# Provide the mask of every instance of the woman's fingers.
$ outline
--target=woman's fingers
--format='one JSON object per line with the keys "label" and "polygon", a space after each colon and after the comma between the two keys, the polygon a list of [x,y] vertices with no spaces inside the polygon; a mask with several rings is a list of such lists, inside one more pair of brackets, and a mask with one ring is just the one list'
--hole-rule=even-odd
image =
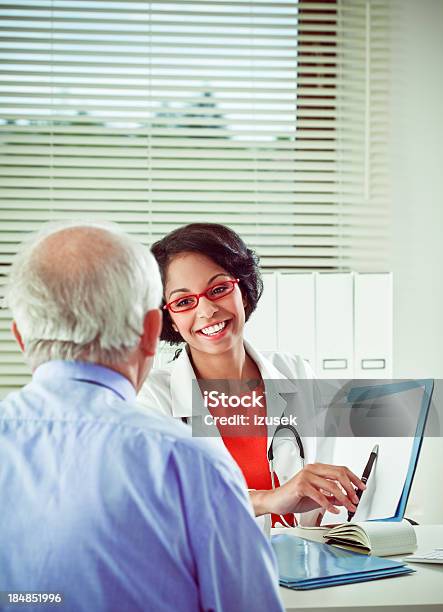
{"label": "woman's fingers", "polygon": [[358,488],[362,490],[366,488],[365,484],[350,470],[344,466],[337,466],[326,464],[319,464],[311,464],[305,468],[310,468],[311,472],[317,475],[330,480],[337,481],[344,489],[349,499],[354,503],[358,503],[358,499],[353,484]]}
{"label": "woman's fingers", "polygon": [[331,512],[337,514],[341,511],[331,503],[331,498],[329,498],[325,495],[321,493],[319,489],[314,486],[310,484],[306,484],[304,492],[306,497],[308,497],[313,500],[317,503],[319,507],[322,507]]}
{"label": "woman's fingers", "polygon": [[[356,508],[348,496],[347,496],[336,482],[332,480],[326,479],[315,474],[311,474],[310,482],[316,489],[320,489],[326,491],[329,495],[335,497],[334,502],[345,507],[352,512],[356,512]],[[331,500],[329,500],[329,504],[331,504]]]}
{"label": "woman's fingers", "polygon": [[367,486],[350,470],[345,466],[338,466],[329,464],[317,463],[312,464],[308,464],[305,469],[308,468],[312,469],[316,473],[327,478],[331,478],[337,480],[343,479],[344,480],[350,480],[358,489],[364,490]]}
{"label": "woman's fingers", "polygon": [[358,477],[345,467],[319,463],[317,464],[309,464],[289,481],[275,490],[267,492],[266,501],[267,512],[281,513],[302,511],[307,506],[313,506],[312,502],[334,513],[340,512],[334,504],[346,507],[350,512],[355,512],[358,501],[353,484],[364,490],[365,486]]}

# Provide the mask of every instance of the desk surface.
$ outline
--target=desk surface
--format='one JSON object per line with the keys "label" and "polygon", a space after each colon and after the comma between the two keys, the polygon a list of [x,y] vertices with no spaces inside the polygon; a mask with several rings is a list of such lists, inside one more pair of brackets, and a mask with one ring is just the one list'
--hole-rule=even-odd
{"label": "desk surface", "polygon": [[[443,612],[443,565],[414,563],[410,565],[416,570],[414,574],[348,585],[343,585],[306,591],[298,591],[280,587],[280,595],[287,611],[322,612],[326,610],[365,612],[421,612],[425,609],[430,612]],[[415,527],[420,552],[443,546],[443,525],[424,525]],[[319,533],[294,527],[294,529],[273,529],[272,534],[289,533],[310,539],[319,539]],[[401,559],[402,555],[390,558]]]}

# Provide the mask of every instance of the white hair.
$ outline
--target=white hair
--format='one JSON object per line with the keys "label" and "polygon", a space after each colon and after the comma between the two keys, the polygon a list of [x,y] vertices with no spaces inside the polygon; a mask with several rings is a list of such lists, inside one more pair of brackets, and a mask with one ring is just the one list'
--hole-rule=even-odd
{"label": "white hair", "polygon": [[[16,256],[10,271],[6,294],[6,302],[10,308],[25,345],[25,355],[32,369],[49,360],[78,360],[112,364],[122,362],[137,344],[142,333],[145,313],[160,306],[162,291],[160,273],[155,259],[148,249],[120,230],[116,225],[106,223],[71,222],[47,225],[27,242]],[[61,243],[61,248],[47,255],[50,238]]]}

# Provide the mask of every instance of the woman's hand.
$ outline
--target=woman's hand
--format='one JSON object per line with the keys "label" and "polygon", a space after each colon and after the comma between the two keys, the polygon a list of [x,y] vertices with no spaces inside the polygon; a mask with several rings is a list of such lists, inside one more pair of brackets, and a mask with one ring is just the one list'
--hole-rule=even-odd
{"label": "woman's hand", "polygon": [[343,506],[351,512],[355,512],[358,501],[354,486],[363,491],[366,487],[363,482],[351,471],[347,467],[318,463],[307,465],[287,482],[274,490],[251,491],[250,495],[256,516],[271,513],[280,514],[305,512],[320,507],[337,514],[341,511],[335,506]]}

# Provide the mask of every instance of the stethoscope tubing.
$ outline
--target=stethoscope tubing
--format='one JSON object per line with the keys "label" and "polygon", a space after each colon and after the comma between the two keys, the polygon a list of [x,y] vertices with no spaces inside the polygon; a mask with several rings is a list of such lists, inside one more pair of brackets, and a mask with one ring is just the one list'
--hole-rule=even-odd
{"label": "stethoscope tubing", "polygon": [[[272,490],[276,490],[275,483],[274,456],[274,448],[273,448],[275,437],[280,430],[288,429],[292,433],[297,443],[298,448],[301,461],[302,469],[304,468],[305,464],[305,456],[303,444],[300,436],[297,430],[294,426],[290,425],[279,425],[276,429],[274,433],[270,444],[268,450],[267,455],[271,479]],[[279,515],[281,522],[287,527],[292,527],[286,520],[283,515]]]}

